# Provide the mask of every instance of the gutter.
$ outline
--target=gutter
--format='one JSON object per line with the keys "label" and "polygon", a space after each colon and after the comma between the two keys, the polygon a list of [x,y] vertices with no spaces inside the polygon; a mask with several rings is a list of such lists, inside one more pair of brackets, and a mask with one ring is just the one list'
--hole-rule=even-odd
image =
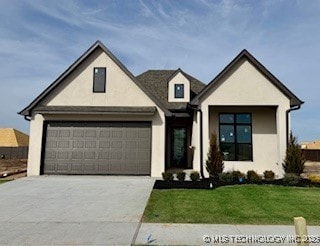
{"label": "gutter", "polygon": [[196,105],[192,105],[188,104],[189,107],[193,110],[200,113],[200,122],[199,120],[200,128],[200,134],[199,138],[200,142],[200,175],[202,179],[206,178],[204,176],[203,159],[203,113],[201,109],[198,109]]}
{"label": "gutter", "polygon": [[289,115],[291,111],[299,110],[301,107],[301,105],[298,105],[294,106],[289,108],[291,109],[286,110],[286,146],[288,149],[289,141]]}

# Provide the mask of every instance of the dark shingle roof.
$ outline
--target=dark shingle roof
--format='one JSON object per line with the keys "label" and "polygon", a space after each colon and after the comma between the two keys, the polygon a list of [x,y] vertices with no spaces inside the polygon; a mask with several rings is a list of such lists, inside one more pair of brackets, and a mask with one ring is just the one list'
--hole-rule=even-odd
{"label": "dark shingle roof", "polygon": [[149,70],[137,76],[136,77],[146,89],[156,97],[161,103],[165,107],[170,110],[181,110],[186,109],[187,103],[181,102],[168,102],[168,85],[169,79],[177,73],[180,72],[190,81],[190,102],[206,85],[197,79],[186,73],[180,69],[176,70]]}

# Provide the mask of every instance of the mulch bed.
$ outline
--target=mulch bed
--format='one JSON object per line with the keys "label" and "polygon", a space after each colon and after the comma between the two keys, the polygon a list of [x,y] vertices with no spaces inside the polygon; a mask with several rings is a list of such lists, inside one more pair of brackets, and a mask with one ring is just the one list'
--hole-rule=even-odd
{"label": "mulch bed", "polygon": [[[219,182],[213,181],[209,179],[202,179],[204,180],[194,181],[179,181],[173,180],[175,181],[156,180],[156,181],[153,188],[156,189],[212,189],[223,186],[236,185],[256,184],[259,185],[275,185],[290,186],[288,185],[284,184],[283,179],[278,179],[270,181],[264,180],[259,181],[254,183],[245,181],[246,182],[239,183],[241,182]],[[304,187],[320,187],[320,183],[313,183],[308,179],[300,179],[299,183],[291,186]]]}

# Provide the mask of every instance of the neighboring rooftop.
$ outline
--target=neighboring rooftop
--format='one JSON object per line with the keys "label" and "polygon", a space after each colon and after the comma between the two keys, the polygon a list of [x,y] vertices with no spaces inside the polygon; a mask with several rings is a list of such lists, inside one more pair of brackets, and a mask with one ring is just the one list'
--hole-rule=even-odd
{"label": "neighboring rooftop", "polygon": [[305,142],[301,142],[300,144],[302,149],[315,149],[320,150],[320,140],[314,140],[316,141]]}
{"label": "neighboring rooftop", "polygon": [[182,110],[186,108],[187,103],[179,102],[168,102],[168,80],[175,72],[180,71],[190,82],[190,100],[192,100],[206,85],[197,79],[186,73],[180,69],[176,70],[149,70],[137,76],[136,77],[147,90],[162,103],[163,106],[170,110]]}
{"label": "neighboring rooftop", "polygon": [[0,147],[17,147],[28,146],[29,144],[29,136],[24,133],[13,128],[0,128]]}

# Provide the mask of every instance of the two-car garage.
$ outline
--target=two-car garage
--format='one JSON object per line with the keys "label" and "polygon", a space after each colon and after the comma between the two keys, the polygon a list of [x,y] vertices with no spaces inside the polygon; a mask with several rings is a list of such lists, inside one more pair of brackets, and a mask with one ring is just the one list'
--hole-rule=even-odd
{"label": "two-car garage", "polygon": [[45,135],[43,143],[42,166],[42,173],[47,174],[108,174],[131,175],[150,175],[151,169],[151,122],[48,122],[45,126]]}

